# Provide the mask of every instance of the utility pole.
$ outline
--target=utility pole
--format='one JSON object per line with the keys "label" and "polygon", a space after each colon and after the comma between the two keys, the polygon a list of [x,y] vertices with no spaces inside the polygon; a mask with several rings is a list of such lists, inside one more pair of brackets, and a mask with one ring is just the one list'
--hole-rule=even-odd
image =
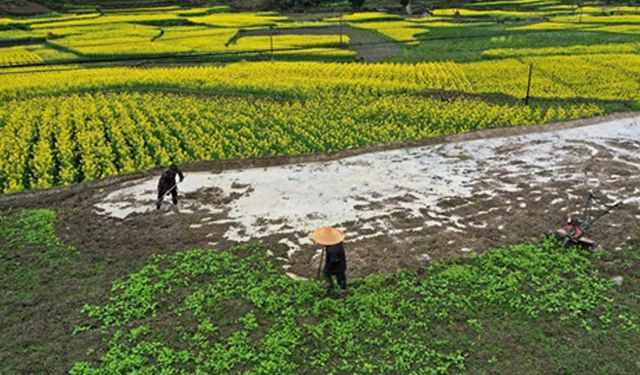
{"label": "utility pole", "polygon": [[584,8],[580,7],[579,23],[580,24],[582,23],[583,9]]}
{"label": "utility pole", "polygon": [[270,25],[269,28],[270,34],[269,32],[270,48],[271,61],[275,60],[274,59],[274,53],[273,34],[273,25]]}
{"label": "utility pole", "polygon": [[529,69],[528,79],[527,90],[525,101],[525,105],[529,105],[530,93],[532,77],[533,64],[530,64]]}
{"label": "utility pole", "polygon": [[339,37],[339,41],[341,48],[343,45],[343,13],[340,13],[339,28],[339,33],[340,33]]}
{"label": "utility pole", "polygon": [[576,3],[576,7],[577,7],[580,13],[579,14],[579,24],[583,23],[582,22],[582,20],[583,10],[581,1],[577,1]]}

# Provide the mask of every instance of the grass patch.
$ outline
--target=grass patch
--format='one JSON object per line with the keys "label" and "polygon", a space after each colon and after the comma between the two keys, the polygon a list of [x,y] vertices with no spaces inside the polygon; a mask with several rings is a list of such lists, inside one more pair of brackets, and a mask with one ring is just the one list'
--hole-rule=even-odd
{"label": "grass patch", "polygon": [[104,265],[98,261],[90,261],[73,248],[65,244],[56,236],[55,225],[56,213],[49,210],[32,210],[0,215],[0,332],[0,374],[53,374],[66,373],[74,359],[85,352],[87,344],[97,344],[98,337],[89,334],[80,339],[71,336],[72,328],[81,321],[80,309],[83,303],[94,299],[97,294],[106,292],[100,284]]}
{"label": "grass patch", "polygon": [[624,51],[636,52],[637,35],[631,34],[566,29],[513,31],[504,26],[470,24],[464,27],[435,27],[429,28],[429,33],[420,37],[421,41],[419,45],[406,47],[402,56],[394,59],[398,61],[407,62],[432,61],[448,61],[467,62],[483,60],[488,57],[531,56],[540,55],[552,56],[557,55],[578,55],[586,53],[606,53],[610,54],[625,53]]}

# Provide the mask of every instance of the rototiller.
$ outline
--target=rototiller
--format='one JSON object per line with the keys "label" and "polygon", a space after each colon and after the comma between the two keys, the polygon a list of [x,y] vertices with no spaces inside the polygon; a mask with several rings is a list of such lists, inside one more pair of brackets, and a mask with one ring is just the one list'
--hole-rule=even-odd
{"label": "rototiller", "polygon": [[[563,241],[563,247],[566,248],[570,246],[578,246],[591,251],[595,251],[598,245],[596,242],[584,236],[587,231],[592,227],[594,223],[620,205],[622,201],[618,201],[611,205],[607,205],[597,200],[591,191],[587,198],[582,219],[575,214],[568,215],[565,228],[559,229],[555,232],[555,237]],[[600,212],[594,213],[591,211],[599,210]]]}

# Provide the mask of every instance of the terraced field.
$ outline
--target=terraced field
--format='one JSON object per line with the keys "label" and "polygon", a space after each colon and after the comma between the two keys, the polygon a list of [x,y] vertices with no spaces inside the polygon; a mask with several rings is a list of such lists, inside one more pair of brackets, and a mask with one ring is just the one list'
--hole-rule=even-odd
{"label": "terraced field", "polygon": [[[471,131],[493,126],[519,126],[592,116],[637,105],[640,82],[633,79],[633,62],[640,61],[635,55],[620,55],[605,66],[599,61],[573,57],[558,57],[541,61],[530,58],[538,71],[532,93],[538,103],[530,108],[517,103],[527,89],[520,78],[527,74],[527,63],[505,60],[466,64],[376,65],[366,66],[319,63],[273,63],[229,65],[225,67],[153,69],[114,68],[21,74],[2,84],[4,105],[0,113],[2,140],[0,144],[0,186],[5,193],[68,184],[147,169],[174,161],[178,162],[333,151],[385,142],[417,140],[439,135]],[[131,91],[168,90],[183,94],[131,93],[101,93],[105,91]],[[592,82],[590,72],[609,75],[609,80],[599,85]],[[513,77],[496,85],[497,77]],[[336,134],[330,139],[322,138],[327,133]],[[59,96],[47,98],[53,91]]]}
{"label": "terraced field", "polygon": [[[256,51],[263,53],[273,48],[278,50],[278,57],[298,59],[307,56],[328,60],[342,60],[355,57],[355,53],[339,48],[348,44],[348,36],[343,36],[341,46],[336,35],[308,35],[304,37],[279,33],[275,38],[259,37],[237,38],[240,29],[250,29],[276,27],[284,29],[295,27],[314,27],[330,25],[325,22],[294,22],[274,13],[247,13],[240,15],[228,12],[228,7],[220,6],[204,8],[192,8],[170,7],[64,15],[26,19],[3,19],[0,31],[0,39],[9,42],[27,39],[47,39],[46,47],[73,54],[78,59],[113,57],[132,57],[213,53],[235,55]],[[310,49],[304,53],[295,53],[300,48]],[[47,61],[58,61],[53,57]],[[35,61],[22,59],[26,63]]]}
{"label": "terraced field", "polygon": [[[298,20],[270,12],[234,14],[225,6],[194,8],[183,8],[176,6],[115,10],[104,12],[58,15],[28,19],[0,19],[0,40],[8,41],[29,38],[47,38],[47,47],[70,53],[81,59],[112,57],[131,57],[212,53],[246,58],[250,56],[261,58],[271,56],[260,52],[274,48],[278,50],[309,49],[305,52],[283,53],[279,58],[335,60],[354,59],[361,48],[354,47],[355,52],[342,50],[348,46],[348,37],[340,46],[334,40],[330,29],[339,25],[373,31],[378,35],[378,40],[366,41],[370,49],[384,48],[375,44],[399,42],[404,50],[394,60],[411,62],[438,60],[470,61],[485,58],[562,54],[566,55],[636,53],[638,38],[638,7],[597,8],[593,7],[569,8],[548,2],[544,4],[527,3],[528,10],[483,9],[478,5],[457,13],[455,8],[437,9],[430,15],[405,16],[382,12],[364,12],[349,14],[343,17],[326,16],[311,20]],[[262,30],[266,35],[271,27],[281,30],[274,39],[250,37],[238,40],[238,33],[243,30]],[[305,38],[287,34],[286,29],[310,29]],[[508,8],[510,2],[500,2],[493,7]],[[366,58],[372,54],[360,53]]]}
{"label": "terraced field", "polygon": [[[234,12],[226,5],[181,6],[165,0],[145,0],[132,9],[130,0],[45,0],[58,11],[31,17],[0,17],[0,333],[0,373],[97,375],[138,374],[501,374],[568,373],[631,374],[640,372],[640,187],[640,6],[607,6],[591,0],[578,6],[558,0],[497,0],[458,4],[414,1],[412,16],[385,0],[368,0],[364,12],[345,12],[342,3],[332,3],[321,13]],[[347,293],[326,292],[321,285],[322,250],[308,236],[313,229],[328,224],[346,230]],[[581,209],[590,191],[598,195],[598,211],[619,201],[615,210],[589,229],[588,236],[600,244],[596,254],[567,247],[543,235],[565,225],[566,215]],[[178,187],[179,203],[156,206],[158,174],[172,162],[181,165],[187,178]]]}
{"label": "terraced field", "polygon": [[[637,245],[638,227],[638,116],[627,116],[592,122],[554,125],[529,135],[530,128],[506,129],[437,140],[424,145],[363,153],[357,149],[336,155],[221,161],[186,166],[179,207],[153,208],[156,172],[44,192],[0,197],[0,248],[3,261],[3,328],[13,338],[2,346],[3,368],[10,372],[97,374],[168,371],[185,368],[207,372],[276,371],[288,374],[317,371],[391,373],[399,371],[444,374],[482,370],[530,372],[564,369],[633,372],[636,368],[640,319]],[[536,239],[563,223],[563,214],[581,208],[587,191],[582,172],[607,200],[623,199],[623,206],[598,224],[592,235],[603,247],[597,255]],[[320,250],[309,241],[308,229],[325,222],[335,222],[348,231],[349,294],[326,294],[316,279]],[[23,356],[17,353],[33,342],[47,342]],[[260,238],[263,244],[233,245]],[[608,361],[599,361],[593,353],[606,353]],[[15,208],[45,206],[48,210],[24,210]],[[526,351],[511,352],[513,345],[526,346]],[[541,354],[553,348],[553,361]],[[492,248],[525,241],[531,244]],[[327,363],[327,356],[346,359]],[[568,333],[575,345],[565,346]],[[574,168],[589,160],[589,167]]]}

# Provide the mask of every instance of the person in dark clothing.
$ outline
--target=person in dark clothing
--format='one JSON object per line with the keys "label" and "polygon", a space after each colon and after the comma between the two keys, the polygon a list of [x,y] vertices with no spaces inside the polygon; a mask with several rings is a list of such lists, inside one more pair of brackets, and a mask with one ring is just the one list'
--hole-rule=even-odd
{"label": "person in dark clothing", "polygon": [[325,281],[327,282],[327,289],[330,290],[334,288],[333,276],[335,275],[341,291],[346,291],[346,273],[347,265],[343,242],[344,238],[344,233],[335,228],[329,227],[322,227],[313,232],[313,238],[317,244],[324,246],[323,254],[325,261],[322,269]]}
{"label": "person in dark clothing", "polygon": [[175,206],[178,202],[178,196],[177,187],[176,176],[179,176],[181,182],[185,179],[182,171],[173,163],[168,169],[163,172],[160,178],[158,185],[158,197],[156,207],[159,210],[166,194],[170,193],[172,197],[172,201]]}
{"label": "person in dark clothing", "polygon": [[334,285],[332,275],[335,275],[339,286],[342,291],[346,291],[346,258],[343,244],[342,242],[335,245],[325,247],[325,263],[323,273],[329,290],[333,289]]}

